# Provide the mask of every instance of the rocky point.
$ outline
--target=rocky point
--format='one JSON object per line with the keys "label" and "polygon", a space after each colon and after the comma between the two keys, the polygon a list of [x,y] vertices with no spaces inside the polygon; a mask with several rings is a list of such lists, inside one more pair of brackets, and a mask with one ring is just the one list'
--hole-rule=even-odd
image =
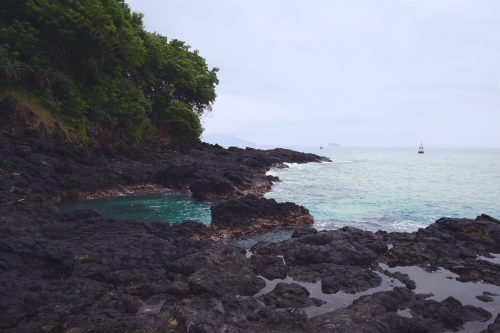
{"label": "rocky point", "polygon": [[[425,332],[463,331],[468,332],[500,332],[500,221],[484,214],[476,219],[441,219],[424,229],[411,233],[369,232],[347,227],[329,231],[314,230],[311,216],[306,209],[291,203],[279,203],[261,197],[277,179],[265,175],[269,168],[289,162],[324,162],[322,157],[280,149],[265,151],[252,149],[224,148],[198,143],[182,146],[157,143],[138,145],[86,145],[65,143],[59,139],[44,137],[17,118],[15,102],[5,99],[0,106],[0,331],[70,333],[97,332]],[[192,221],[177,225],[111,220],[87,209],[61,214],[54,204],[63,198],[114,193],[124,189],[139,189],[146,185],[190,190],[195,198],[214,200],[213,224],[208,226]],[[224,237],[246,236],[281,229],[294,229],[291,239],[276,243],[260,242],[250,249],[235,247],[220,239]]]}

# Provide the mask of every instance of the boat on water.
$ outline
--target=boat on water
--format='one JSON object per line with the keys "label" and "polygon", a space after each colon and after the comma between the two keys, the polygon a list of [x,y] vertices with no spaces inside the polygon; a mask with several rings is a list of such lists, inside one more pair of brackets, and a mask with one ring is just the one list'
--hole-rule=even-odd
{"label": "boat on water", "polygon": [[324,149],[323,145],[320,145],[320,149]]}
{"label": "boat on water", "polygon": [[418,154],[424,154],[424,148],[422,143],[421,143],[418,149]]}

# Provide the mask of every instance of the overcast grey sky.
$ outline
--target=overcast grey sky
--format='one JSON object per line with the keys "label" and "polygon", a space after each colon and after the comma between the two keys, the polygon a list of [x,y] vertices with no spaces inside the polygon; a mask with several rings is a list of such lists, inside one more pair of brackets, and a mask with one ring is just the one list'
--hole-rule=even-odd
{"label": "overcast grey sky", "polygon": [[220,84],[217,89],[218,97],[212,112],[202,119],[207,133],[230,133],[259,144],[314,145],[336,142],[345,145],[384,146],[416,146],[422,140],[426,146],[457,146],[500,147],[500,0],[176,0],[127,0],[132,10],[143,12],[145,25],[148,30],[185,41],[206,58],[210,66],[220,67]]}

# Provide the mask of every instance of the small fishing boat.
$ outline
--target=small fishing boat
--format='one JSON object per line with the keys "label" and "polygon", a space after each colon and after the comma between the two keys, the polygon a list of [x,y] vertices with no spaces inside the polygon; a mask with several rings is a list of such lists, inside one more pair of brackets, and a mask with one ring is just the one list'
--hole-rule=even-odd
{"label": "small fishing boat", "polygon": [[324,149],[323,145],[320,145],[320,149]]}
{"label": "small fishing boat", "polygon": [[422,143],[421,143],[418,149],[418,154],[424,154],[424,148]]}

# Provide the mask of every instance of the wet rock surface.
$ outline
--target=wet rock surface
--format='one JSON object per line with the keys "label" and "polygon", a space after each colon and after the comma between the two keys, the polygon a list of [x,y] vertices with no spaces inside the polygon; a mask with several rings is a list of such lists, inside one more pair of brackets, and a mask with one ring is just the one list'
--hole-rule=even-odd
{"label": "wet rock surface", "polygon": [[[245,202],[247,195],[263,193],[271,186],[273,178],[265,175],[267,169],[280,163],[320,161],[320,157],[283,150],[228,149],[202,144],[179,147],[157,144],[138,146],[81,146],[40,138],[35,131],[22,127],[7,113],[0,114],[0,170],[0,332],[24,332],[78,333],[87,332],[422,332],[440,332],[451,330],[498,332],[500,325],[500,266],[489,259],[500,253],[500,222],[486,215],[474,219],[441,219],[432,225],[415,233],[373,233],[348,227],[332,231],[317,231],[299,223],[291,239],[277,243],[259,243],[251,249],[252,257],[243,249],[218,241],[215,229],[193,221],[178,225],[110,220],[90,210],[79,210],[66,214],[60,214],[54,204],[58,199],[120,187],[153,184],[177,188],[190,188],[197,198],[224,199],[244,198],[241,207],[222,211],[228,218],[220,224],[228,228],[235,223],[249,228],[267,201],[255,205]],[[447,295],[431,295],[422,284],[421,276],[416,276],[404,266],[415,267],[432,277],[445,268],[446,281],[462,284]],[[269,209],[275,218],[289,215],[273,203]],[[472,285],[474,292],[468,299],[459,296]],[[339,302],[344,304],[330,311],[328,302]],[[247,208],[248,216],[238,216],[242,206]],[[311,309],[323,309],[319,315],[311,315]],[[291,205],[286,208],[296,213],[301,209]],[[483,296],[491,302],[483,302],[475,297]],[[0,112],[7,106],[0,103]]]}
{"label": "wet rock surface", "polygon": [[[469,306],[464,306],[458,301],[451,297],[441,302],[429,300],[417,295],[405,288],[396,288],[392,291],[375,293],[358,299],[349,307],[318,316],[311,320],[311,326],[318,332],[442,332],[448,330],[458,330],[467,322],[477,320],[487,320],[492,316],[485,310]],[[397,310],[409,309],[410,316],[401,316]]]}
{"label": "wet rock surface", "polygon": [[485,260],[477,259],[481,256],[487,256],[491,253],[500,253],[500,221],[486,215],[481,215],[473,221],[466,219],[459,219],[443,218],[426,228],[413,233],[392,233],[378,232],[379,236],[386,242],[393,244],[392,249],[381,256],[381,261],[391,266],[410,266],[415,265],[425,267],[442,267],[459,275],[460,281],[482,281],[500,286],[500,266]]}
{"label": "wet rock surface", "polygon": [[296,283],[287,284],[289,283],[279,282],[272,291],[266,294],[261,297],[266,305],[270,306],[273,308],[302,308],[312,306],[318,306],[324,303],[320,300],[309,297],[310,294],[308,290],[302,286]]}
{"label": "wet rock surface", "polygon": [[490,333],[495,333],[500,332],[500,315],[498,315],[493,323],[489,325],[487,329],[483,332]]}

